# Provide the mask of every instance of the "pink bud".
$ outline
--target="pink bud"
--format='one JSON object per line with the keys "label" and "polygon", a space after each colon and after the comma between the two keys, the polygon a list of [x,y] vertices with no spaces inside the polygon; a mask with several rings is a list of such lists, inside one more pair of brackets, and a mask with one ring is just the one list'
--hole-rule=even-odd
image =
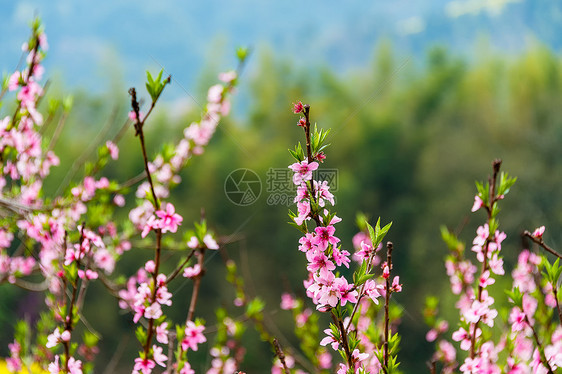
{"label": "pink bud", "polygon": [[145,266],[145,270],[150,273],[154,273],[155,271],[155,264],[153,260],[150,260],[146,262]]}
{"label": "pink bud", "polygon": [[541,226],[541,227],[535,229],[532,235],[536,238],[538,239],[542,238],[543,235],[545,231],[545,226]]}
{"label": "pink bud", "polygon": [[71,335],[71,333],[67,330],[65,330],[61,335],[61,340],[65,342],[66,342],[70,341]]}
{"label": "pink bud", "polygon": [[383,269],[383,273],[382,275],[384,279],[388,279],[390,275],[390,270],[388,266],[388,265],[385,264]]}

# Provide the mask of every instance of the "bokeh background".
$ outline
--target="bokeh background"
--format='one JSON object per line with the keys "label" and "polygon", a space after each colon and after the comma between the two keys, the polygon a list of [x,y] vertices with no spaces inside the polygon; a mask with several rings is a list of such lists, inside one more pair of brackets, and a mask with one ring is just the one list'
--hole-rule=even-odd
{"label": "bokeh background", "polygon": [[[401,276],[404,292],[395,296],[404,313],[400,330],[404,335],[400,360],[406,373],[422,372],[433,348],[423,339],[426,332],[421,313],[425,295],[439,295],[445,314],[454,315],[443,264],[446,248],[440,239],[439,225],[447,225],[469,243],[484,215],[470,213],[477,180],[487,179],[493,158],[503,158],[503,169],[519,179],[503,205],[500,224],[508,236],[504,246],[506,268],[509,273],[523,244],[519,233],[546,223],[548,243],[559,249],[562,239],[562,153],[559,146],[562,140],[562,4],[554,0],[501,0],[293,1],[120,1],[74,2],[70,0],[1,2],[0,45],[0,71],[7,75],[17,67],[21,44],[29,35],[28,23],[37,14],[43,19],[50,46],[45,65],[51,81],[49,96],[74,95],[74,106],[56,150],[63,163],[49,177],[46,193],[54,193],[61,183],[81,178],[80,162],[95,157],[92,150],[118,131],[128,112],[128,87],[144,87],[145,72],[163,69],[174,78],[148,125],[148,142],[153,151],[181,134],[182,128],[200,115],[207,88],[216,81],[216,73],[235,67],[235,48],[242,45],[253,49],[234,98],[232,114],[224,120],[203,156],[194,159],[171,196],[187,227],[205,210],[209,225],[221,236],[235,235],[236,240],[226,247],[229,256],[238,261],[250,293],[266,299],[266,321],[286,345],[295,344],[288,314],[279,309],[280,294],[288,291],[303,295],[302,279],[306,276],[305,259],[297,250],[298,232],[286,224],[288,205],[268,202],[267,173],[270,168],[286,168],[292,161],[287,151],[302,135],[290,105],[299,99],[311,105],[312,120],[332,131],[325,167],[338,170],[337,214],[345,220],[336,227],[345,247],[351,248],[357,211],[393,224],[388,237],[395,245],[396,270]],[[132,332],[131,316],[120,311],[115,300],[105,294],[102,287],[94,285],[87,295],[93,307],[85,312],[87,320],[103,335],[97,372],[103,373],[110,361],[118,371],[128,371],[138,347]],[[44,305],[40,295],[29,294],[2,284],[0,288],[0,354],[6,355],[14,319],[24,317],[32,319]],[[197,313],[212,323],[214,308],[232,305],[233,292],[224,282],[224,263],[219,255],[209,258]],[[224,181],[237,168],[250,168],[262,179],[262,192],[256,203],[237,207],[225,196]],[[107,168],[108,176],[124,181],[142,171],[142,159],[132,130],[120,143],[121,159]],[[249,352],[243,368],[250,373],[269,372],[271,351],[250,328],[245,342]],[[137,248],[125,256],[118,269],[130,276],[152,253]],[[181,322],[192,288],[184,281],[171,290],[178,294],[171,316]],[[201,354],[195,367],[198,373],[209,363]]]}

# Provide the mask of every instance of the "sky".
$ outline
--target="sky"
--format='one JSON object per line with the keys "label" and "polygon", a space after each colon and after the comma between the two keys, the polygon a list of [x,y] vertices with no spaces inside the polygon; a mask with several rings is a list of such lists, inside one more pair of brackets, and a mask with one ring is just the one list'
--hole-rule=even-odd
{"label": "sky", "polygon": [[433,45],[442,45],[461,55],[470,56],[476,43],[484,36],[499,53],[519,53],[534,43],[542,43],[556,50],[561,47],[562,7],[556,0],[402,0],[387,1],[375,0],[320,1],[212,0],[202,1],[168,0],[99,0],[92,2],[65,0],[26,0],[16,1],[0,0],[0,10],[3,20],[0,24],[0,42],[4,52],[0,57],[0,71],[7,74],[14,69],[19,59],[21,43],[27,38],[29,21],[37,14],[43,19],[51,50],[45,64],[49,71],[60,72],[66,86],[96,90],[108,86],[111,80],[119,79],[127,86],[143,82],[146,68],[156,71],[163,67],[181,86],[192,89],[198,76],[208,63],[220,70],[235,66],[234,51],[238,45],[251,46],[257,51],[268,49],[300,66],[327,64],[339,72],[364,66],[372,60],[376,45],[383,39],[390,40],[399,54],[421,61],[426,50]]}

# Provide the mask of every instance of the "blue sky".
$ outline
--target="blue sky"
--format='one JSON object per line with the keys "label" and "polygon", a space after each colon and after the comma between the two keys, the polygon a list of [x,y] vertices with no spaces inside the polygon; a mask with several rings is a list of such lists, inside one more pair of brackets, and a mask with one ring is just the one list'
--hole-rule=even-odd
{"label": "blue sky", "polygon": [[198,73],[202,71],[204,63],[212,63],[218,68],[226,68],[234,65],[233,52],[238,45],[250,45],[259,50],[266,47],[300,65],[327,64],[340,71],[365,66],[372,58],[375,45],[383,38],[390,39],[400,54],[414,56],[414,60],[423,60],[423,54],[429,45],[445,45],[457,53],[469,56],[479,38],[488,38],[493,49],[503,53],[518,53],[537,41],[555,49],[559,47],[562,24],[562,8],[556,0],[385,0],[311,1],[219,0],[197,1],[166,0],[160,1],[134,0],[84,2],[69,0],[23,0],[0,2],[3,21],[0,26],[0,41],[4,52],[0,58],[0,71],[11,72],[19,58],[21,42],[27,38],[29,20],[39,13],[45,24],[51,48],[46,64],[49,71],[61,71],[67,87],[100,88],[116,77],[107,72],[113,69],[126,86],[143,82],[145,69],[157,70],[161,65],[186,87],[193,87]]}

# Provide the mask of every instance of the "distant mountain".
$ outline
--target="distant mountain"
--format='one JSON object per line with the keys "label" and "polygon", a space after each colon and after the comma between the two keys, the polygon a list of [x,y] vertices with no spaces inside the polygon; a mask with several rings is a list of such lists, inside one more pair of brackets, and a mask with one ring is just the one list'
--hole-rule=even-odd
{"label": "distant mountain", "polygon": [[483,37],[488,39],[492,50],[502,53],[519,53],[536,41],[558,51],[562,45],[562,2],[555,0],[404,0],[387,1],[373,0],[325,1],[315,0],[305,2],[290,0],[272,2],[260,0],[243,0],[237,1],[215,0],[200,1],[100,0],[94,3],[65,0],[24,0],[20,1],[3,1],[0,5],[3,20],[0,25],[2,51],[0,70],[10,72],[19,59],[19,47],[28,34],[27,23],[37,13],[44,20],[51,48],[47,62],[47,68],[61,71],[69,87],[83,86],[95,89],[107,86],[107,82],[116,76],[108,73],[114,63],[118,63],[121,78],[125,84],[138,83],[144,76],[144,69],[162,66],[186,87],[193,87],[195,78],[205,63],[219,55],[227,61],[216,62],[219,68],[232,66],[231,52],[239,45],[268,46],[280,55],[287,56],[298,64],[328,64],[338,71],[365,65],[372,57],[375,45],[382,38],[389,39],[401,55],[412,55],[422,61],[427,48],[437,44],[470,58],[477,40]]}

